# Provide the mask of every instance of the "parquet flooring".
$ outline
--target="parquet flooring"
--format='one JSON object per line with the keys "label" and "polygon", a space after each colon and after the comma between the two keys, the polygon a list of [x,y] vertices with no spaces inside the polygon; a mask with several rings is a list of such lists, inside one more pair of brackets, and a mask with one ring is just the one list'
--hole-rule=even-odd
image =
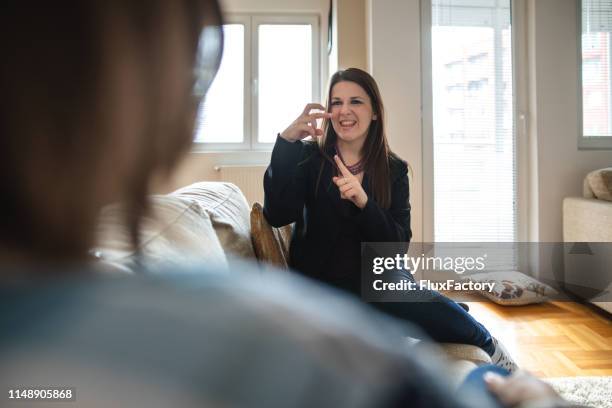
{"label": "parquet flooring", "polygon": [[492,334],[504,343],[521,368],[528,370],[540,377],[593,376],[612,376],[612,321],[608,315],[597,312],[587,306],[573,302],[553,302],[535,305],[512,307],[496,305],[490,302],[469,302],[470,313],[490,330]]}

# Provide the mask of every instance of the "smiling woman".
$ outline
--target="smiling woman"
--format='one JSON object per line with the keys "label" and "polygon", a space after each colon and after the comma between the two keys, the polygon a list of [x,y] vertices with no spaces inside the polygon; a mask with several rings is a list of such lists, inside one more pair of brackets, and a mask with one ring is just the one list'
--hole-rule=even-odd
{"label": "smiling woman", "polygon": [[[360,282],[359,272],[361,242],[379,241],[407,243],[411,239],[407,168],[406,163],[390,151],[384,130],[384,110],[379,90],[373,78],[362,70],[351,68],[337,73],[331,77],[326,108],[318,104],[308,104],[302,113],[277,139],[264,181],[265,197],[264,215],[272,225],[282,225],[297,222],[291,245],[291,261],[293,267],[305,274],[358,293]],[[309,136],[318,139],[317,142],[301,140]],[[317,120],[323,119],[323,129],[317,128]]]}
{"label": "smiling woman", "polygon": [[[295,222],[290,249],[290,266],[305,275],[359,296],[362,292],[361,259],[361,244],[368,242],[394,242],[399,254],[406,252],[411,238],[409,193],[407,164],[389,149],[384,126],[384,110],[381,96],[375,81],[368,73],[353,67],[332,75],[327,101],[327,108],[319,104],[308,104],[300,116],[278,136],[273,150],[270,164],[264,176],[265,199],[264,214],[270,224],[277,227]],[[474,344],[493,356],[493,361],[511,370],[516,368],[512,360],[502,353],[487,330],[456,303],[436,292],[415,290],[407,292],[402,302],[385,301],[372,304],[393,316],[419,324],[435,341]],[[404,268],[388,272],[396,279],[414,282],[414,278]],[[435,301],[423,303],[408,301],[422,295]],[[316,127],[319,119],[323,119],[323,130]],[[310,135],[318,141],[301,141]]]}

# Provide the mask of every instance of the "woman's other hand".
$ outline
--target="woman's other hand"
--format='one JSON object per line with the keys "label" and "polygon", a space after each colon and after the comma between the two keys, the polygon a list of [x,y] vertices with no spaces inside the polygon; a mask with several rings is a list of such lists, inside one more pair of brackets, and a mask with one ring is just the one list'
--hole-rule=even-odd
{"label": "woman's other hand", "polygon": [[358,208],[363,209],[367,203],[368,197],[364,190],[358,177],[352,174],[346,167],[338,155],[334,155],[334,159],[341,173],[342,177],[333,177],[333,180],[339,189],[341,198],[349,200],[355,204]]}
{"label": "woman's other hand", "polygon": [[[299,117],[286,129],[280,134],[282,138],[290,142],[294,142],[305,138],[309,136],[316,138],[323,135],[323,130],[317,127],[317,119],[331,118],[332,114],[325,111],[325,107],[323,105],[316,103],[311,103],[306,105],[305,109]],[[311,113],[312,110],[322,111],[324,112],[317,112]]]}
{"label": "woman's other hand", "polygon": [[559,402],[561,406],[563,401],[561,398],[550,385],[523,371],[519,371],[508,377],[503,377],[497,374],[489,372],[485,374],[483,378],[489,390],[498,397],[498,398],[506,407],[512,407],[529,402],[533,402],[546,400]]}

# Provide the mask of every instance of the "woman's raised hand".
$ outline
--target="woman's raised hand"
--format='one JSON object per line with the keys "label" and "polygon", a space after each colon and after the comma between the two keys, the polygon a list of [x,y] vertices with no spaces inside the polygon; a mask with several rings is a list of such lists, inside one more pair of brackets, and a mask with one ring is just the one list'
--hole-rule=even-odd
{"label": "woman's raised hand", "polygon": [[[333,114],[325,112],[325,108],[323,105],[316,103],[311,103],[306,105],[305,109],[299,117],[286,129],[279,135],[286,140],[292,142],[303,139],[309,136],[315,138],[323,135],[323,130],[317,127],[317,119],[331,118]],[[312,110],[322,111],[324,112],[315,112],[311,113]]]}
{"label": "woman's raised hand", "polygon": [[338,155],[334,155],[334,159],[341,173],[342,177],[333,177],[333,180],[339,189],[341,198],[349,200],[355,204],[358,208],[363,209],[367,203],[368,197],[363,188],[359,179],[348,170]]}

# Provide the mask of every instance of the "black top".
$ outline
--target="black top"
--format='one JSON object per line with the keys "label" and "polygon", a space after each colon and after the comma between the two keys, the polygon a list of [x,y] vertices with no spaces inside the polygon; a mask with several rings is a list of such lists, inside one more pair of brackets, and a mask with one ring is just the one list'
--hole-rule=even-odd
{"label": "black top", "polygon": [[[265,192],[264,215],[271,225],[277,227],[295,222],[290,251],[290,266],[303,274],[353,291],[358,290],[362,242],[407,242],[411,239],[409,189],[406,163],[394,155],[390,156],[391,205],[389,209],[382,208],[373,198],[368,173],[364,175],[362,185],[368,197],[367,205],[361,210],[351,202],[340,197],[339,191],[332,178],[337,172],[335,166],[323,157],[315,143],[299,141],[292,143],[278,136],[273,150],[270,164],[264,176],[264,188]],[[322,162],[325,162],[317,191],[317,181]]]}

